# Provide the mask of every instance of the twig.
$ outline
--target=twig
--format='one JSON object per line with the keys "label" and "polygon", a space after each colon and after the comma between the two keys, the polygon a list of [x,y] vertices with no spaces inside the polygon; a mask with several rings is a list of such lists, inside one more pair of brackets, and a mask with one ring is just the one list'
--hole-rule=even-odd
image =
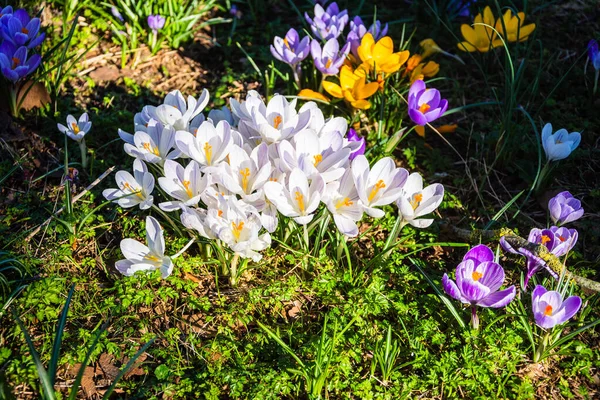
{"label": "twig", "polygon": [[489,242],[496,241],[503,237],[514,249],[525,249],[541,259],[550,270],[560,277],[563,273],[567,279],[570,279],[582,287],[596,292],[600,292],[600,282],[595,281],[575,274],[566,269],[564,264],[544,246],[539,244],[533,243],[517,235],[511,230],[507,228],[496,230],[469,230],[458,228],[448,223],[442,223],[442,227],[452,232],[453,235],[459,238],[472,243]]}
{"label": "twig", "polygon": [[[113,166],[109,168],[101,175],[81,192],[72,199],[72,204],[79,200],[81,198],[110,174],[114,170],[116,166]],[[26,239],[26,241],[30,241],[41,229],[43,227],[50,223],[52,219],[56,217],[64,211],[64,207],[62,207],[34,230]]]}

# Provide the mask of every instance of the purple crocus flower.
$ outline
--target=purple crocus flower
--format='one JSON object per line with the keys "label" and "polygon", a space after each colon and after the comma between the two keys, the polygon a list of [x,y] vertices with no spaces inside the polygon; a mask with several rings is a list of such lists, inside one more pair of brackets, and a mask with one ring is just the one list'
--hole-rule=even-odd
{"label": "purple crocus flower", "polygon": [[124,18],[117,8],[114,6],[112,6],[111,9],[111,14],[121,22],[124,22]]}
{"label": "purple crocus flower", "polygon": [[13,82],[13,83],[30,74],[40,65],[41,57],[39,54],[35,54],[28,58],[28,52],[27,47],[23,46],[16,48],[10,41],[4,41],[0,46],[0,69],[5,78]]}
{"label": "purple crocus flower", "polygon": [[350,128],[347,133],[347,140],[350,142],[360,142],[360,145],[355,149],[357,150],[352,151],[349,157],[350,161],[352,161],[356,156],[360,155],[364,155],[366,147],[366,141],[364,137],[360,137],[354,128]]}
{"label": "purple crocus flower", "polygon": [[13,9],[12,6],[6,6],[0,10],[0,24],[6,25],[6,23],[11,17],[13,13]]}
{"label": "purple crocus flower", "polygon": [[314,39],[312,40],[310,48],[311,54],[314,60],[315,66],[319,71],[325,75],[337,75],[341,66],[342,66],[350,50],[350,43],[346,43],[340,51],[338,40],[334,38],[330,38],[325,44],[322,49],[318,41]]}
{"label": "purple crocus flower", "polygon": [[476,306],[496,308],[504,307],[512,301],[516,293],[515,285],[503,290],[499,290],[505,279],[504,269],[494,261],[494,254],[492,250],[483,244],[474,247],[464,256],[463,261],[456,267],[456,283],[449,278],[445,273],[442,280],[443,288],[447,294],[463,303],[471,305],[472,311],[472,327],[477,330],[479,322],[476,313]]}
{"label": "purple crocus flower", "polygon": [[149,15],[147,19],[147,22],[150,29],[154,32],[156,32],[164,27],[166,20],[163,16],[162,16],[158,14],[154,15]]}
{"label": "purple crocus flower", "polygon": [[310,38],[307,36],[300,40],[298,32],[295,29],[291,28],[286,34],[284,38],[276,37],[274,39],[274,44],[270,46],[271,54],[277,59],[294,67],[306,58],[310,52]]}
{"label": "purple crocus flower", "polygon": [[588,56],[590,61],[596,70],[600,70],[600,54],[598,42],[596,40],[592,39],[588,44]]}
{"label": "purple crocus flower", "polygon": [[45,33],[39,34],[41,22],[39,18],[30,18],[26,10],[20,8],[7,18],[3,16],[2,33],[2,37],[17,47],[25,46],[29,49],[34,48],[41,44],[45,37]]}
{"label": "purple crocus flower", "polygon": [[[557,257],[561,257],[571,250],[576,243],[578,238],[578,233],[575,229],[559,228],[555,226],[544,230],[533,228],[530,232],[528,239],[531,243],[544,245],[551,253]],[[527,271],[524,283],[524,290],[526,290],[529,280],[535,273],[544,268],[556,279],[559,279],[555,272],[549,269],[545,261],[528,250],[524,248],[514,249],[502,236],[500,243],[504,249],[514,254],[519,254],[527,257]]]}
{"label": "purple crocus flower", "polygon": [[411,85],[408,96],[408,112],[412,121],[418,125],[423,126],[435,120],[444,114],[448,107],[448,103],[446,99],[441,99],[440,92],[436,89],[427,89],[423,80],[417,80]]}
{"label": "purple crocus flower", "polygon": [[582,304],[581,298],[577,296],[571,296],[563,301],[562,295],[556,291],[547,291],[542,285],[537,285],[532,293],[532,307],[535,321],[537,325],[545,329],[550,329],[557,325],[564,323],[575,315],[579,310]]}
{"label": "purple crocus flower", "polygon": [[305,15],[305,19],[310,25],[312,31],[317,38],[324,40],[328,40],[332,38],[338,38],[342,33],[349,18],[346,10],[340,11],[336,2],[332,2],[325,11],[320,4],[316,4],[314,8],[314,19],[311,19],[307,12]]}
{"label": "purple crocus flower", "polygon": [[569,191],[563,191],[551,199],[548,204],[551,218],[556,225],[563,225],[569,222],[572,222],[578,219],[583,215],[584,211],[579,200],[573,197]]}
{"label": "purple crocus flower", "polygon": [[372,34],[376,42],[380,39],[387,34],[388,28],[387,23],[382,29],[380,21],[376,21],[367,29],[359,15],[357,16],[350,22],[350,31],[347,36],[347,42],[351,44],[351,52],[358,60],[359,56],[357,50],[360,45],[362,37],[368,32]]}

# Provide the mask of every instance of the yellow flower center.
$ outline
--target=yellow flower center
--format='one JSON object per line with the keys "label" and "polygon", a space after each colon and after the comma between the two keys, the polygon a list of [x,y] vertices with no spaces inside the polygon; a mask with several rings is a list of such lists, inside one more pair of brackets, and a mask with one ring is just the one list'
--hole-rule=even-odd
{"label": "yellow flower center", "polygon": [[321,154],[319,154],[314,156],[314,165],[315,167],[321,162],[323,158]]}
{"label": "yellow flower center", "polygon": [[330,66],[332,65],[332,59],[328,59],[328,60],[325,65],[326,70],[327,69],[331,67]]}
{"label": "yellow flower center", "polygon": [[564,242],[566,239],[562,236],[559,235],[558,237],[561,242]]}
{"label": "yellow flower center", "polygon": [[542,235],[541,240],[541,244],[544,245],[548,242],[551,241],[550,237],[546,235]]}
{"label": "yellow flower center", "polygon": [[348,207],[354,204],[348,197],[344,197],[346,198],[339,200],[340,201],[336,202],[335,207],[336,209],[340,209],[342,207]]}
{"label": "yellow flower center", "polygon": [[29,33],[29,30],[25,27],[24,26],[21,30],[22,33],[27,34]]}
{"label": "yellow flower center", "polygon": [[296,191],[295,194],[295,199],[298,204],[298,207],[301,213],[304,214],[305,210],[304,197],[302,193],[298,191]]}
{"label": "yellow flower center", "polygon": [[244,222],[239,222],[239,224],[235,224],[235,222],[232,222],[232,232],[237,241],[238,240],[239,240],[241,232],[244,226]]}
{"label": "yellow flower center", "polygon": [[289,44],[289,42],[287,38],[284,38],[283,41],[286,47],[291,50],[291,48]]}
{"label": "yellow flower center", "polygon": [[123,182],[122,187],[122,191],[127,191],[131,194],[136,194],[138,197],[143,198],[142,193],[141,195],[141,190],[136,190],[127,182]]}
{"label": "yellow flower center", "polygon": [[19,59],[15,57],[13,57],[12,60],[12,69],[14,69],[18,66],[20,65],[20,59]]}
{"label": "yellow flower center", "polygon": [[161,260],[157,257],[153,255],[149,254],[145,256],[144,259],[156,262],[160,261]]}
{"label": "yellow flower center", "polygon": [[475,281],[477,281],[483,277],[483,274],[477,271],[474,271],[472,274],[472,279]]}
{"label": "yellow flower center", "polygon": [[182,183],[188,196],[191,198],[193,197],[193,194],[190,188],[191,182],[187,180],[184,180]]}
{"label": "yellow flower center", "polygon": [[551,316],[553,311],[553,307],[551,305],[547,305],[545,308],[544,313],[545,316]]}
{"label": "yellow flower center", "polygon": [[223,211],[222,210],[218,210],[218,216],[221,217],[222,217],[223,213]]}
{"label": "yellow flower center", "polygon": [[158,150],[158,148],[154,147],[153,148],[149,142],[145,142],[144,144],[143,142],[143,148],[147,151],[152,153],[157,156],[160,156],[160,154]]}
{"label": "yellow flower center", "polygon": [[277,115],[273,120],[273,125],[275,129],[279,129],[279,127],[283,121],[281,116],[279,115]]}
{"label": "yellow flower center", "polygon": [[208,165],[210,165],[212,161],[212,146],[207,142],[206,142],[203,148],[207,162]]}
{"label": "yellow flower center", "polygon": [[422,112],[420,113],[424,113],[426,112],[431,108],[429,104],[425,103],[424,103],[419,107],[418,111]]}
{"label": "yellow flower center", "polygon": [[374,186],[371,191],[368,197],[368,201],[371,202],[380,190],[386,187],[386,185],[383,180],[379,180]]}
{"label": "yellow flower center", "polygon": [[413,199],[410,202],[411,205],[414,211],[419,205],[423,198],[423,195],[420,193],[413,195]]}
{"label": "yellow flower center", "polygon": [[239,172],[242,177],[242,188],[245,193],[247,193],[248,181],[249,175],[250,177],[250,172],[249,168],[244,168],[246,169],[241,169]]}
{"label": "yellow flower center", "polygon": [[74,122],[71,124],[73,132],[76,134],[78,134],[80,131],[79,127],[77,123]]}

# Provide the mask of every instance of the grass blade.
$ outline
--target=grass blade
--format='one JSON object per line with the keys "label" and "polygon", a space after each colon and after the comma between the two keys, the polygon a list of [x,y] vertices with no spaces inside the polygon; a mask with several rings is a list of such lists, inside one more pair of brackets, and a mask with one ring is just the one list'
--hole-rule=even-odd
{"label": "grass blade", "polygon": [[50,380],[52,386],[54,386],[59,357],[60,353],[60,349],[62,341],[62,337],[71,300],[75,289],[75,284],[73,284],[70,289],[64,306],[57,327],[52,353],[49,366],[48,373]]}
{"label": "grass blade", "polygon": [[23,333],[31,354],[34,360],[36,367],[42,386],[43,393],[44,397],[48,400],[54,400],[55,398],[54,390],[47,372],[42,363],[40,358],[28,333],[19,317],[13,308],[13,315],[19,327]]}

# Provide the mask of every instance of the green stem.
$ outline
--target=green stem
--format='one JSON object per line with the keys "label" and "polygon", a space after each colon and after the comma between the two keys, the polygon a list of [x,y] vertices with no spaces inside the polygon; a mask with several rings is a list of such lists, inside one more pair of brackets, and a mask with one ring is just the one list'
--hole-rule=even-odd
{"label": "green stem", "polygon": [[83,139],[79,142],[79,146],[81,154],[81,160],[82,166],[84,169],[87,168],[88,163],[87,154],[87,149],[85,141],[85,138],[81,138]]}
{"label": "green stem", "polygon": [[478,330],[479,326],[479,318],[478,318],[475,305],[473,305],[471,309],[471,325],[474,330]]}
{"label": "green stem", "polygon": [[68,136],[64,134],[64,142],[65,140],[64,149],[65,156],[64,161],[64,165],[65,187],[65,205],[66,213],[69,218],[72,216],[72,205],[71,196],[70,181],[67,179],[69,171],[68,154]]}
{"label": "green stem", "polygon": [[542,339],[541,343],[540,344],[534,354],[534,358],[533,359],[534,363],[537,363],[541,361],[548,345],[550,340],[550,332],[547,332]]}
{"label": "green stem", "polygon": [[11,85],[10,89],[9,90],[10,95],[9,98],[10,104],[10,108],[11,114],[16,118],[20,117],[19,116],[19,111],[17,107],[17,94],[18,90],[16,86],[17,85]]}
{"label": "green stem", "polygon": [[403,228],[407,223],[400,215],[397,219],[395,224],[385,244],[384,249],[384,253],[382,257],[383,260],[387,259],[400,233]]}
{"label": "green stem", "polygon": [[152,208],[164,217],[170,223],[173,228],[181,237],[185,236],[179,228],[175,223],[165,212],[155,205],[153,203]]}

